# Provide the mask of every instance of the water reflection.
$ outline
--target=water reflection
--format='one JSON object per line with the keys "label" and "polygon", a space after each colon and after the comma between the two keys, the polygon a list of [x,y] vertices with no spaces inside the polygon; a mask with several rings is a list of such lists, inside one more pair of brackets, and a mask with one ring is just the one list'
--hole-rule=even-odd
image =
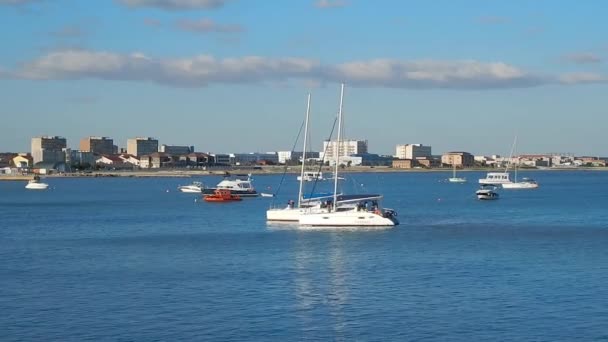
{"label": "water reflection", "polygon": [[346,326],[344,309],[349,302],[349,278],[348,263],[344,257],[346,253],[343,239],[340,233],[334,232],[328,235],[314,236],[307,233],[298,233],[296,237],[293,256],[296,315],[301,332],[306,335],[308,332],[311,336],[318,336],[318,328],[333,330],[333,339],[344,335]]}

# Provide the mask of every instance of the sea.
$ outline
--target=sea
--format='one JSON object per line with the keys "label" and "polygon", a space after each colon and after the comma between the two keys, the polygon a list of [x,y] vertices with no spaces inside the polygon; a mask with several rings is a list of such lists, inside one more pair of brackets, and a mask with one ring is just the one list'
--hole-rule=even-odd
{"label": "sea", "polygon": [[[382,193],[384,207],[396,209],[401,224],[393,228],[302,228],[292,224],[268,224],[264,212],[298,198],[296,175],[254,175],[253,184],[261,192],[278,193],[275,198],[258,197],[230,203],[206,203],[198,195],[177,192],[177,187],[199,179],[211,187],[221,180],[219,176],[180,178],[46,178],[48,191],[25,190],[25,182],[0,182],[0,341],[608,341],[608,171],[523,171],[518,175],[536,178],[541,187],[534,190],[499,190],[500,200],[479,202],[475,195],[482,172],[461,172],[470,182],[457,185],[445,182],[452,172],[346,173],[340,187],[344,193]],[[317,185],[315,191],[332,188],[328,182]]]}

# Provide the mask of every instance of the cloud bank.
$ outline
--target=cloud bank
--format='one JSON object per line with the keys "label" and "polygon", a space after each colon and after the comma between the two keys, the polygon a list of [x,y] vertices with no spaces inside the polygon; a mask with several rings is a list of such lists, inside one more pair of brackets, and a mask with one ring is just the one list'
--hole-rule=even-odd
{"label": "cloud bank", "polygon": [[336,8],[345,7],[349,4],[346,1],[342,0],[318,0],[314,2],[314,6],[318,8],[324,9],[331,8]]}
{"label": "cloud bank", "polygon": [[[181,10],[204,9],[215,9],[223,6],[230,0],[115,0],[119,3],[132,8],[147,7],[153,7],[168,10]],[[20,0],[12,0],[16,2]]]}
{"label": "cloud bank", "polygon": [[23,5],[31,3],[40,2],[43,0],[0,0],[0,5]]}
{"label": "cloud bank", "polygon": [[235,33],[242,32],[245,30],[240,25],[230,24],[232,25],[219,24],[210,19],[201,19],[197,20],[185,19],[181,19],[176,22],[176,27],[181,30],[186,31],[197,33]]}
{"label": "cloud bank", "polygon": [[607,77],[598,74],[583,73],[548,76],[530,72],[502,62],[483,62],[472,60],[441,61],[433,60],[410,61],[389,59],[381,59],[354,61],[336,64],[323,64],[318,60],[294,57],[272,58],[253,56],[220,59],[209,55],[200,55],[183,58],[153,58],[140,53],[122,54],[110,52],[71,49],[52,52],[23,64],[20,68],[0,74],[5,78],[45,80],[94,79],[145,82],[152,82],[171,86],[200,87],[221,83],[258,83],[295,80],[305,82],[345,82],[354,86],[371,87],[423,89],[439,88],[452,89],[493,89],[531,87],[549,84],[571,84],[608,82]]}
{"label": "cloud bank", "polygon": [[564,56],[563,59],[569,62],[571,62],[577,64],[595,64],[602,63],[602,58],[599,56],[593,53],[584,52],[582,53],[575,53]]}

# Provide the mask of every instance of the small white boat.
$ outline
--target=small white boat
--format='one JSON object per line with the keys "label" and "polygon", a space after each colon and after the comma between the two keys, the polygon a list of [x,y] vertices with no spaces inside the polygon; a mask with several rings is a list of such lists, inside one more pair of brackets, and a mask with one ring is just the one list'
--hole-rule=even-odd
{"label": "small white boat", "polygon": [[456,175],[456,166],[457,165],[453,164],[453,173],[452,177],[448,178],[448,181],[451,183],[465,183],[467,182],[466,178],[458,177]]}
{"label": "small white boat", "polygon": [[[514,168],[514,182],[504,184],[501,186],[505,189],[534,189],[539,187],[539,184],[534,180],[530,178],[524,178],[520,181],[518,181],[518,170],[520,163],[519,157],[518,161]],[[517,140],[517,136],[514,142],[513,149],[515,151],[515,145]]]}
{"label": "small white boat", "polygon": [[202,193],[204,186],[202,182],[198,182],[196,181],[189,185],[178,186],[178,190],[185,193]]}
{"label": "small white boat", "polygon": [[502,187],[505,189],[535,189],[539,187],[539,184],[534,180],[530,178],[522,178],[522,180],[507,184],[503,184]]}
{"label": "small white boat", "polygon": [[476,191],[476,195],[479,200],[495,200],[499,198],[499,194],[494,190],[496,190],[496,186],[491,185],[487,184],[483,184],[480,189]]}
{"label": "small white boat", "polygon": [[26,189],[35,190],[45,190],[47,189],[49,185],[46,183],[41,182],[39,177],[35,175],[34,179],[30,180],[25,187]]}
{"label": "small white boat", "polygon": [[266,193],[262,192],[261,194],[260,192],[261,197],[274,197],[275,195],[271,193]]}

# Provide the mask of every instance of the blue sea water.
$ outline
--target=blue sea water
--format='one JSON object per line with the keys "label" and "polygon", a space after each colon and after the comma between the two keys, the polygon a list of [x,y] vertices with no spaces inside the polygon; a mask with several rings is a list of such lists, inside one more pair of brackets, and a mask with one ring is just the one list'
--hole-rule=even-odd
{"label": "blue sea water", "polygon": [[[385,194],[384,205],[398,210],[401,225],[392,229],[349,230],[303,229],[287,224],[266,224],[265,211],[271,204],[282,205],[296,196],[297,186],[294,175],[288,175],[277,199],[255,198],[236,203],[204,203],[191,194],[177,193],[176,186],[194,180],[185,178],[48,178],[49,191],[27,191],[21,182],[0,182],[0,341],[77,341],[96,340],[119,341],[332,341],[592,341],[608,339],[608,172],[543,172],[529,173],[541,183],[539,190],[502,190],[499,201],[477,201],[474,195],[481,173],[467,171],[468,184],[450,184],[443,181],[450,173],[384,173],[346,174],[345,188]],[[281,175],[255,176],[254,185],[262,192],[276,191]],[[212,175],[201,180],[212,185],[220,180]]]}

